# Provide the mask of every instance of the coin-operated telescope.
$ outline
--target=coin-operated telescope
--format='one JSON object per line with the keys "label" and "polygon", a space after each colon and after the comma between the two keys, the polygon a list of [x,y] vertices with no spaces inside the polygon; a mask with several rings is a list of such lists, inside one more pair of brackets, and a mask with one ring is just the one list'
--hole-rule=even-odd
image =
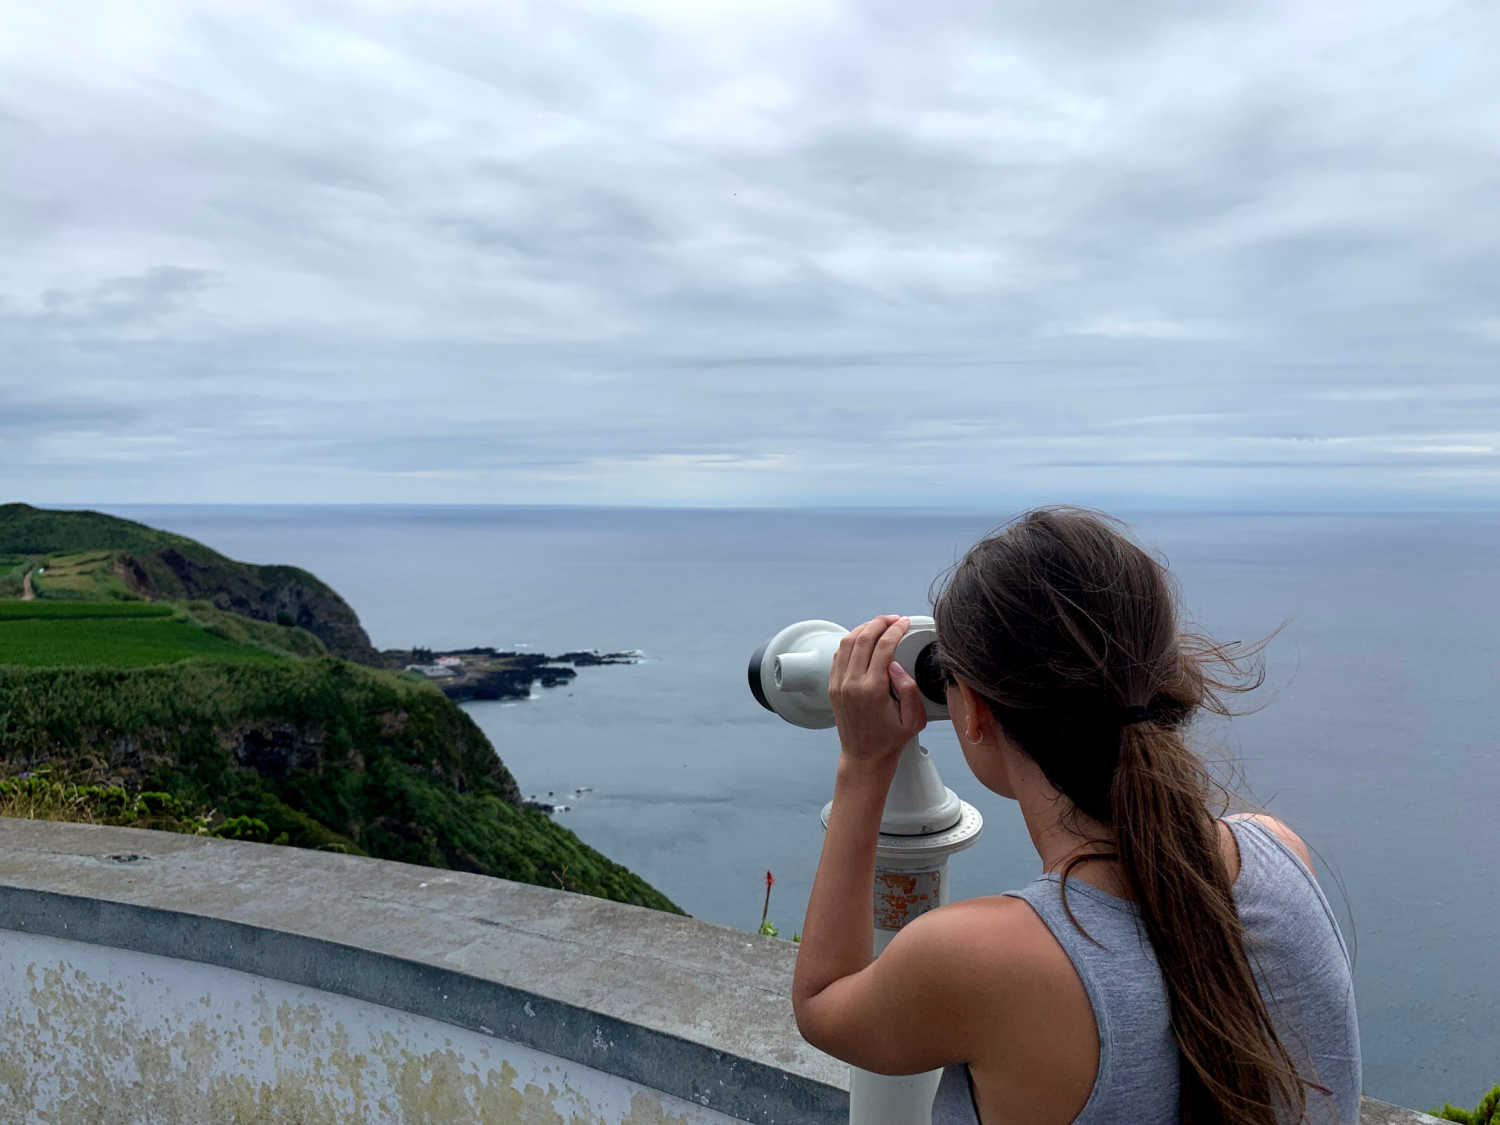
{"label": "coin-operated telescope", "polygon": [[[847,629],[831,621],[809,620],[787,626],[755,651],[749,665],[750,690],[759,703],[796,725],[817,729],[833,727],[836,721],[827,695],[832,659]],[[910,627],[899,642],[893,658],[918,682],[929,719],[948,718],[944,680],[936,656],[936,632],[931,617],[910,617]]]}
{"label": "coin-operated telescope", "polygon": [[[757,701],[792,724],[812,729],[830,728],[836,724],[827,689],[833,656],[848,629],[827,620],[808,620],[789,625],[756,650],[748,669],[750,690]],[[881,836],[923,836],[946,831],[961,822],[964,806],[952,791],[944,787],[926,749],[914,742],[903,751],[881,821]],[[948,718],[945,685],[936,657],[936,632],[931,617],[912,617],[910,627],[898,644],[893,657],[917,682],[929,720]],[[831,802],[822,815],[825,827]]]}
{"label": "coin-operated telescope", "polygon": [[[883,811],[877,848],[874,893],[875,954],[879,954],[905,923],[949,901],[948,856],[975,844],[983,828],[980,812],[943,785],[928,750],[914,737],[902,750]],[[807,620],[787,626],[758,648],[749,661],[748,676],[751,693],[760,704],[792,724],[811,729],[825,729],[836,725],[827,690],[833,657],[847,629],[827,620]],[[930,1125],[932,1103],[942,1071],[909,1076],[883,1076],[853,1068],[849,1115],[852,1125]],[[931,617],[913,615],[893,657],[917,682],[929,720],[948,718],[945,684],[937,659],[935,626]],[[821,819],[826,829],[832,810],[831,800],[822,810]]]}

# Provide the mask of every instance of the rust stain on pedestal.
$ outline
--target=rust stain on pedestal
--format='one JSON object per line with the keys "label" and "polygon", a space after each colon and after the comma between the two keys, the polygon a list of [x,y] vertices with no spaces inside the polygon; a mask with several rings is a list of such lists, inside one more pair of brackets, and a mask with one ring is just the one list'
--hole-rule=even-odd
{"label": "rust stain on pedestal", "polygon": [[941,903],[941,880],[939,871],[909,871],[876,869],[874,885],[874,918],[876,927],[894,931],[926,912],[936,908]]}

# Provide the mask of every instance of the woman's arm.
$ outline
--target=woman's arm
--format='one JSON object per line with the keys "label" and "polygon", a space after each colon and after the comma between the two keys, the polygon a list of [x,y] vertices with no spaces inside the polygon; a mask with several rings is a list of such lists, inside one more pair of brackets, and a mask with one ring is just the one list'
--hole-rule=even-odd
{"label": "woman's arm", "polygon": [[965,1059],[970,1022],[965,1017],[973,957],[965,957],[965,931],[948,908],[925,915],[901,931],[878,960],[873,958],[873,879],[880,818],[901,750],[926,725],[925,710],[917,685],[891,658],[910,621],[888,615],[864,624],[843,638],[830,673],[830,696],[839,728],[841,748],[830,819],[804,925],[793,986],[793,1002],[799,1028],[808,1042],[857,1066],[885,1073],[914,1073]]}
{"label": "woman's arm", "polygon": [[805,920],[794,980],[793,1000],[800,1017],[806,1001],[837,980],[859,971],[872,961],[874,861],[881,813],[903,746],[925,726],[925,710],[914,682],[903,683],[892,670],[895,649],[910,622],[893,615],[882,615],[854,629],[841,640],[830,669],[829,694],[840,736],[840,755],[829,822]]}
{"label": "woman's arm", "polygon": [[862,970],[873,961],[873,885],[876,847],[881,814],[898,758],[867,763],[841,756],[837,769],[831,813],[805,919],[793,983],[793,1004],[800,1023],[816,996],[833,983]]}

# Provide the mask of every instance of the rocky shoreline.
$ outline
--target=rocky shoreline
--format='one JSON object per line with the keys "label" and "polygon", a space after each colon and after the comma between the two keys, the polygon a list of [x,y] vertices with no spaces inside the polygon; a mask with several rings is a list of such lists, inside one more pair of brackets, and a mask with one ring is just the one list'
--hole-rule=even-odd
{"label": "rocky shoreline", "polygon": [[640,654],[632,652],[569,651],[554,656],[541,653],[527,653],[483,647],[439,651],[421,648],[384,650],[381,654],[386,667],[424,675],[450,699],[456,702],[527,699],[536,685],[546,688],[571,683],[576,677],[578,667],[637,663]]}

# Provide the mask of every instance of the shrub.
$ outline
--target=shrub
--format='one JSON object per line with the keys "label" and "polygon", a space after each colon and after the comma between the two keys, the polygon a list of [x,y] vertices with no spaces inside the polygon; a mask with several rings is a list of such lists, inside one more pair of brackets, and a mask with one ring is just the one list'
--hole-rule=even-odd
{"label": "shrub", "polygon": [[[142,810],[139,817],[55,814],[56,819],[170,828],[209,833],[221,817],[240,824],[219,834],[471,871],[680,913],[666,897],[625,868],[608,860],[545,815],[522,809],[515,781],[471,717],[438,691],[388,673],[325,657],[251,663],[204,661],[126,670],[95,668],[0,668],[0,770],[35,771],[44,761],[77,775],[106,776],[147,793],[135,799],[121,790],[108,800]],[[213,820],[189,811],[216,809]]]}
{"label": "shrub", "polygon": [[132,796],[119,786],[103,786],[57,777],[44,768],[30,775],[0,780],[0,815],[29,819],[70,821],[84,823],[149,828],[189,834],[205,834],[212,815],[208,811],[189,809],[170,794],[155,792]]}
{"label": "shrub", "polygon": [[1496,1084],[1482,1099],[1478,1106],[1471,1112],[1445,1103],[1441,1110],[1433,1110],[1432,1115],[1448,1121],[1457,1122],[1463,1125],[1500,1125],[1500,1084]]}
{"label": "shrub", "polygon": [[266,842],[270,835],[268,827],[264,821],[258,818],[241,815],[227,819],[224,823],[213,829],[211,835],[221,838],[255,842]]}

